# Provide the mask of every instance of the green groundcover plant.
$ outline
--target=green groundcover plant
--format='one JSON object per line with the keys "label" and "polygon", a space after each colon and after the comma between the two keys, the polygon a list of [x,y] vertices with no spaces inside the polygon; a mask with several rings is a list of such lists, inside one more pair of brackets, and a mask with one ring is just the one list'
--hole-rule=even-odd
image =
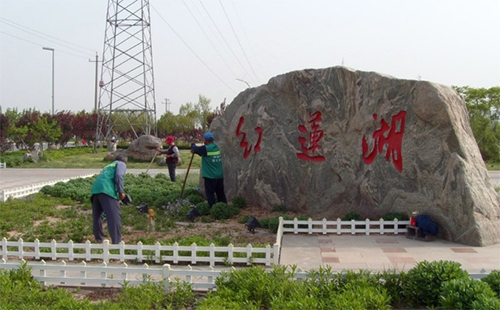
{"label": "green groundcover plant", "polygon": [[[500,309],[500,300],[486,282],[465,277],[442,281],[437,297],[439,305],[434,305],[434,300],[420,301],[418,305],[411,305],[401,292],[410,282],[414,285],[423,285],[428,282],[425,277],[420,280],[411,279],[412,268],[408,273],[388,270],[383,272],[372,272],[367,270],[353,271],[348,270],[336,274],[328,267],[322,267],[309,271],[308,277],[298,280],[296,266],[275,266],[270,269],[256,266],[224,272],[216,281],[216,290],[203,294],[194,292],[189,284],[176,280],[169,284],[170,290],[165,292],[163,282],[154,283],[145,278],[143,285],[131,286],[125,282],[118,295],[108,299],[92,301],[87,298],[75,299],[67,289],[52,287],[44,287],[32,277],[30,268],[24,263],[18,269],[8,270],[0,270],[0,309],[173,309],[192,309],[203,310],[236,309],[274,310],[301,309],[315,310],[346,309],[360,310],[386,309]],[[440,273],[440,277],[451,279],[459,273],[446,260],[419,265],[415,269],[448,268],[448,270]]]}

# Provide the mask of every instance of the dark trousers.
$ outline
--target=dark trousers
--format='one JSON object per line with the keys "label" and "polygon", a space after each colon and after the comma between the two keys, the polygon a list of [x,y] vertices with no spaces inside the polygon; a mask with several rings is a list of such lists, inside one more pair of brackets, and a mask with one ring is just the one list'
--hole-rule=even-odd
{"label": "dark trousers", "polygon": [[176,181],[176,163],[172,162],[167,162],[168,170],[169,172],[169,176],[171,181],[174,182]]}
{"label": "dark trousers", "polygon": [[204,178],[205,190],[205,194],[207,198],[207,202],[211,208],[215,202],[215,194],[217,197],[217,201],[219,202],[223,202],[227,204],[227,200],[224,191],[224,179],[214,179]]}
{"label": "dark trousers", "polygon": [[92,196],[93,229],[93,233],[95,238],[97,242],[101,242],[104,240],[104,236],[102,220],[102,213],[105,212],[107,221],[108,230],[113,244],[117,244],[121,242],[121,227],[122,223],[120,206],[119,205],[119,201],[105,194],[96,194]]}

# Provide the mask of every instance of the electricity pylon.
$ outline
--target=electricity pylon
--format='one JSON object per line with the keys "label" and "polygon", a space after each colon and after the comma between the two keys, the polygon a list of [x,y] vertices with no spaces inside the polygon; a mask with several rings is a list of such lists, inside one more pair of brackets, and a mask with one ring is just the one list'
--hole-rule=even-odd
{"label": "electricity pylon", "polygon": [[96,143],[102,141],[109,141],[113,135],[117,137],[130,130],[133,139],[143,134],[156,134],[156,109],[154,84],[152,45],[151,34],[149,0],[108,0],[108,5],[102,64],[98,113],[96,135]]}

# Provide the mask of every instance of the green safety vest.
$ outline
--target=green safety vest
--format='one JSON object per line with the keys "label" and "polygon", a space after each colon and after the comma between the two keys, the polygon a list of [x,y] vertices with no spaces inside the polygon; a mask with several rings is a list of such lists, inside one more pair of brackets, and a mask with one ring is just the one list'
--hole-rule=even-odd
{"label": "green safety vest", "polygon": [[202,157],[202,165],[201,169],[202,175],[205,178],[215,179],[219,179],[223,178],[223,168],[221,154],[219,147],[214,143],[212,143],[207,145],[206,144],[207,156]]}
{"label": "green safety vest", "polygon": [[93,184],[91,191],[91,195],[104,193],[113,198],[118,199],[118,194],[116,188],[114,179],[115,179],[117,161],[114,162],[104,167],[103,169]]}

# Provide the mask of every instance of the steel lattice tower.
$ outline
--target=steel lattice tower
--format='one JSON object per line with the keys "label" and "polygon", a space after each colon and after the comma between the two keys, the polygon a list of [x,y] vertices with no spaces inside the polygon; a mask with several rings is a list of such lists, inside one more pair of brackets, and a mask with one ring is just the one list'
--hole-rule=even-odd
{"label": "steel lattice tower", "polygon": [[96,142],[105,140],[109,141],[112,136],[118,136],[125,131],[132,130],[134,139],[143,134],[156,134],[156,108],[154,86],[153,63],[149,0],[108,0],[106,27],[102,63],[99,102],[96,136]]}

